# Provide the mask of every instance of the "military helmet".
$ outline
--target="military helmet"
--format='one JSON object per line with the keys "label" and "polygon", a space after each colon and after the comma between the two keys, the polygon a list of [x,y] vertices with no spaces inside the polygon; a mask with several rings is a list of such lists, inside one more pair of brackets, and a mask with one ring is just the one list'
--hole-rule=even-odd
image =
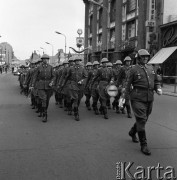
{"label": "military helmet", "polygon": [[73,61],[74,59],[75,58],[71,56],[68,61],[69,62]]}
{"label": "military helmet", "polygon": [[66,60],[63,61],[63,66],[64,64],[68,64],[70,63]]}
{"label": "military helmet", "polygon": [[60,62],[58,66],[62,66],[63,64],[63,62]]}
{"label": "military helmet", "polygon": [[150,56],[149,52],[148,51],[144,49],[140,49],[138,52],[138,56]]}
{"label": "military helmet", "polygon": [[110,61],[106,58],[102,58],[101,63],[106,63]]}
{"label": "military helmet", "polygon": [[114,65],[110,62],[108,62],[107,65],[107,67],[112,67]]}
{"label": "military helmet", "polygon": [[88,66],[92,66],[92,63],[91,62],[87,62],[86,67]]}
{"label": "military helmet", "polygon": [[126,56],[124,60],[125,61],[131,61],[132,59],[128,56]]}
{"label": "military helmet", "polygon": [[77,55],[78,56],[75,56],[73,61],[78,61],[76,60],[82,61],[82,60],[81,56]]}
{"label": "military helmet", "polygon": [[117,64],[121,65],[122,63],[122,61],[121,60],[117,60],[115,64],[117,65]]}
{"label": "military helmet", "polygon": [[93,67],[95,65],[100,65],[98,61],[94,61],[93,63]]}
{"label": "military helmet", "polygon": [[42,59],[50,59],[48,55],[47,54],[43,54],[41,58]]}

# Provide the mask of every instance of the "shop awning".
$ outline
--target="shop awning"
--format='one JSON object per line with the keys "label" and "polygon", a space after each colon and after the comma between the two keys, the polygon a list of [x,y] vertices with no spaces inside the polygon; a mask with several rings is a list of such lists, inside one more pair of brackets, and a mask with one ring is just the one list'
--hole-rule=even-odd
{"label": "shop awning", "polygon": [[163,48],[156,53],[151,59],[148,63],[149,64],[162,64],[166,59],[167,61],[167,59],[177,48],[177,46],[173,47]]}

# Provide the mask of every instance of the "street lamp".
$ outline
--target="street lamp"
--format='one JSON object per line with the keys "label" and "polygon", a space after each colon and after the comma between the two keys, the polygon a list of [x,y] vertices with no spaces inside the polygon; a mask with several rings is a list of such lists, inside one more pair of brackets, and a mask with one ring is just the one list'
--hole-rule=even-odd
{"label": "street lamp", "polygon": [[[89,2],[99,6],[105,9],[107,13],[107,31],[109,35],[109,28],[110,30],[109,23],[109,13],[108,8],[97,2],[93,0],[88,0]],[[109,38],[108,37],[110,36],[107,36],[107,42],[106,46],[107,60],[108,58],[108,48],[109,42]]]}
{"label": "street lamp", "polygon": [[52,49],[52,59],[53,57],[53,53],[54,49],[52,44],[48,42],[45,42],[46,44],[51,45]]}
{"label": "street lamp", "polygon": [[63,35],[65,38],[65,61],[66,59],[66,36],[63,34],[57,31],[54,32],[60,35]]}
{"label": "street lamp", "polygon": [[44,48],[43,47],[39,47],[43,50],[43,55],[44,53]]}

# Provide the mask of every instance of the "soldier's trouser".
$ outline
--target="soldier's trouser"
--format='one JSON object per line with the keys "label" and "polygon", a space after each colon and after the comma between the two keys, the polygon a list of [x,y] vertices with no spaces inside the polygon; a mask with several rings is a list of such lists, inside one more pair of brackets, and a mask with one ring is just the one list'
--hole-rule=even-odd
{"label": "soldier's trouser", "polygon": [[133,101],[132,99],[131,103],[132,109],[134,113],[136,120],[136,124],[137,132],[144,131],[145,131],[145,126],[149,116],[151,114],[153,105],[153,102],[145,102]]}
{"label": "soldier's trouser", "polygon": [[85,103],[88,108],[90,106],[90,102],[91,94],[86,94],[85,93],[86,99]]}
{"label": "soldier's trouser", "polygon": [[96,88],[92,89],[91,93],[93,104],[92,102],[92,106],[94,110],[99,108],[97,108],[97,104],[99,99],[99,94]]}
{"label": "soldier's trouser", "polygon": [[53,94],[53,90],[49,89],[44,89],[46,90],[40,89],[38,91],[39,98],[41,99],[43,109],[44,108],[48,108],[49,102],[50,99]]}
{"label": "soldier's trouser", "polygon": [[124,109],[126,106],[127,112],[127,113],[131,113],[131,111],[130,100],[129,99],[125,99]]}

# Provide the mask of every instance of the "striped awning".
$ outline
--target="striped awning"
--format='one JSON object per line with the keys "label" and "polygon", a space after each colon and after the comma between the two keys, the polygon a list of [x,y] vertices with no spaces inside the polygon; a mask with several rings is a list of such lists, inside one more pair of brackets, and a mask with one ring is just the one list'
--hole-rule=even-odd
{"label": "striped awning", "polygon": [[165,61],[166,61],[169,56],[177,49],[177,46],[173,47],[163,48],[156,53],[151,59],[148,63],[149,64],[161,64]]}

